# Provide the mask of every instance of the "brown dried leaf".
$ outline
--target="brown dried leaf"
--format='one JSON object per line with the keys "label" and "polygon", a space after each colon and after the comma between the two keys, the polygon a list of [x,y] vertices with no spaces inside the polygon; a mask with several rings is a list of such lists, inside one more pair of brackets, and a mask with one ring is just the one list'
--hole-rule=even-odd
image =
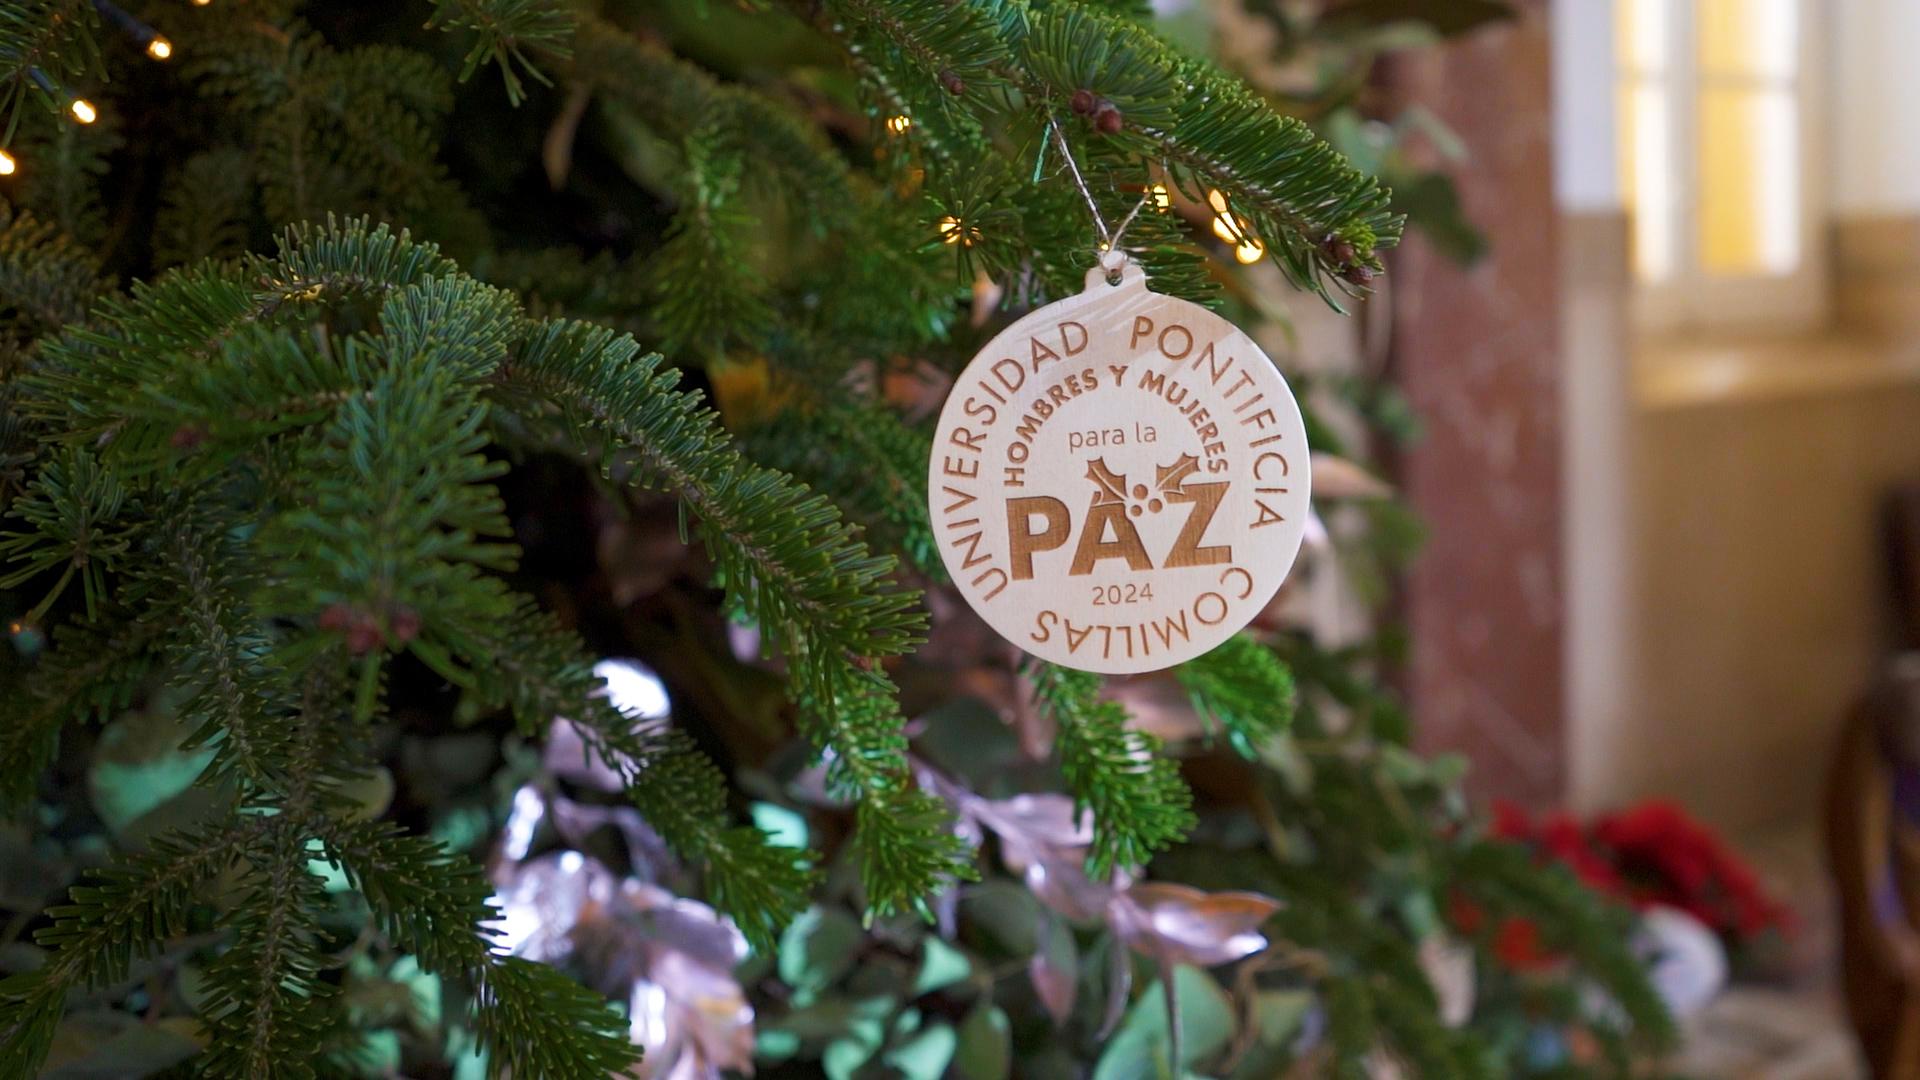
{"label": "brown dried leaf", "polygon": [[1123,889],[1110,907],[1109,921],[1114,931],[1129,947],[1163,964],[1183,963],[1203,967],[1237,960],[1266,948],[1268,941],[1257,929],[1281,907],[1278,900],[1253,892],[1208,892],[1172,882],[1145,882]]}

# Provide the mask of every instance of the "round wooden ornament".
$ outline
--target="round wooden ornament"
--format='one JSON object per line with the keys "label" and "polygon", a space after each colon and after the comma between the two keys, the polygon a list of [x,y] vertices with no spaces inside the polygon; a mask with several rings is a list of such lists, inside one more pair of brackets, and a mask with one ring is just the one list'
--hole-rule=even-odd
{"label": "round wooden ornament", "polygon": [[930,511],[939,551],[961,594],[998,633],[1027,652],[1065,666],[1106,674],[1160,670],[1204,653],[1247,625],[1274,596],[1297,555],[1309,513],[1309,457],[1302,415],[1286,382],[1263,351],[1241,329],[1197,304],[1147,290],[1143,270],[1126,258],[1110,256],[1088,273],[1084,291],[1023,316],[991,341],[960,374],[940,416],[929,471]]}

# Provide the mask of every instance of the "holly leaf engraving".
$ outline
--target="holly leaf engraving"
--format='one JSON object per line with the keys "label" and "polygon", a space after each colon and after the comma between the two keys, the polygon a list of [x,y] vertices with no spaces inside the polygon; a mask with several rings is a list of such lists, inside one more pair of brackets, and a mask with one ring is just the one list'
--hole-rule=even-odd
{"label": "holly leaf engraving", "polygon": [[1094,459],[1089,462],[1086,478],[1093,481],[1096,487],[1091,505],[1096,506],[1125,502],[1127,486],[1126,477],[1113,471],[1107,466],[1103,457]]}
{"label": "holly leaf engraving", "polygon": [[1184,484],[1189,477],[1198,471],[1198,458],[1191,453],[1182,455],[1172,466],[1155,466],[1156,478],[1156,487],[1161,494],[1174,498],[1185,495]]}

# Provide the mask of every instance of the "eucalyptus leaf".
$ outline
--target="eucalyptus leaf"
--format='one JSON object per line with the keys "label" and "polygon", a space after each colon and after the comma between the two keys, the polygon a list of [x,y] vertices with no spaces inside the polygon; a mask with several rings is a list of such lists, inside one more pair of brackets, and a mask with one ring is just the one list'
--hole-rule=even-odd
{"label": "eucalyptus leaf", "polygon": [[1313,995],[1307,990],[1268,990],[1257,993],[1253,1008],[1254,1032],[1245,1052],[1228,1076],[1232,1080],[1266,1080],[1283,1074],[1292,1060],[1294,1047],[1305,1031],[1307,1018],[1314,1005]]}
{"label": "eucalyptus leaf", "polygon": [[864,1040],[845,1038],[830,1043],[822,1057],[821,1064],[829,1080],[852,1080],[858,1070],[873,1057],[876,1048]]}
{"label": "eucalyptus leaf", "polygon": [[[1094,1071],[1093,1080],[1159,1080],[1167,1074],[1168,1038],[1164,984],[1157,981],[1134,1002],[1115,1037],[1108,1043]],[[1182,965],[1175,969],[1176,1000],[1182,1031],[1182,1071],[1215,1056],[1228,1045],[1236,1028],[1230,999],[1215,980],[1200,969]]]}
{"label": "eucalyptus leaf", "polygon": [[915,740],[915,750],[943,772],[975,792],[988,795],[1000,794],[1011,767],[1023,761],[1016,734],[994,709],[978,698],[963,697],[947,703],[923,716],[924,733]]}
{"label": "eucalyptus leaf", "polygon": [[41,1078],[45,1080],[129,1080],[154,1075],[194,1056],[201,1046],[191,1033],[198,1028],[196,1022],[178,1017],[148,1024],[122,1012],[84,1012],[70,1015],[59,1024]]}
{"label": "eucalyptus leaf", "polygon": [[124,836],[135,822],[165,805],[187,791],[213,758],[213,748],[183,750],[182,744],[191,732],[170,716],[155,712],[132,712],[109,723],[101,735],[88,776],[89,795],[96,813],[115,836]]}
{"label": "eucalyptus leaf", "polygon": [[966,930],[1005,955],[1021,958],[1029,957],[1037,948],[1036,933],[1041,910],[1032,893],[1014,882],[995,880],[967,888],[961,898],[961,912]]}
{"label": "eucalyptus leaf", "polygon": [[922,964],[911,991],[916,996],[931,993],[965,981],[972,975],[973,965],[968,956],[939,937],[929,935],[923,947]]}
{"label": "eucalyptus leaf", "polygon": [[1007,1080],[1011,1070],[1012,1050],[1010,1023],[1007,1015],[1000,1007],[983,998],[963,1021],[958,1030],[958,1045],[953,1064],[955,1076],[960,1080]]}
{"label": "eucalyptus leaf", "polygon": [[791,924],[780,939],[778,969],[781,980],[801,993],[816,992],[832,984],[851,968],[863,934],[858,922],[842,910],[816,907],[810,909]]}
{"label": "eucalyptus leaf", "polygon": [[883,1057],[884,1062],[900,1072],[908,1080],[939,1080],[947,1071],[949,1064],[954,1058],[958,1040],[954,1028],[946,1023],[928,1025],[911,1038],[887,1052]]}
{"label": "eucalyptus leaf", "polygon": [[799,850],[807,849],[809,841],[809,830],[805,817],[792,809],[771,802],[754,802],[750,808],[751,816],[756,827],[768,834],[769,842],[776,846]]}

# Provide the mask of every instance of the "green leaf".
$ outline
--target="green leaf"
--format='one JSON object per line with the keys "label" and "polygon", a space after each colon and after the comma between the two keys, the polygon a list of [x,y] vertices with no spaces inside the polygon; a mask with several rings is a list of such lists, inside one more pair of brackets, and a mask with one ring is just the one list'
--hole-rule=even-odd
{"label": "green leaf", "polygon": [[857,1038],[843,1038],[830,1043],[823,1055],[821,1064],[830,1080],[853,1080],[858,1070],[872,1058],[878,1048],[877,1043]]}
{"label": "green leaf", "polygon": [[749,809],[754,825],[768,835],[768,843],[775,846],[805,851],[809,843],[809,830],[805,817],[789,808],[770,802],[754,802]]}
{"label": "green leaf", "polygon": [[1314,994],[1305,990],[1263,990],[1257,994],[1254,1007],[1255,1036],[1251,1046],[1229,1075],[1232,1080],[1264,1080],[1284,1074],[1286,1066],[1292,1061],[1292,1047],[1300,1037],[1307,1018],[1315,1004]]}
{"label": "green leaf", "polygon": [[[1094,1070],[1093,1080],[1158,1080],[1165,1075],[1168,1052],[1167,1013],[1164,985],[1157,981],[1131,1006],[1117,1034],[1107,1045]],[[1213,978],[1199,969],[1182,965],[1175,969],[1176,1000],[1182,1031],[1182,1072],[1218,1054],[1231,1040],[1235,1026],[1231,1001]]]}
{"label": "green leaf", "polygon": [[863,936],[859,923],[840,909],[815,906],[792,922],[780,939],[777,970],[782,980],[800,994],[811,994],[830,986],[852,967]]}
{"label": "green leaf", "polygon": [[1009,1019],[1005,1011],[987,999],[982,999],[962,1022],[958,1030],[958,1044],[953,1063],[957,1080],[1007,1080],[1011,1072],[1012,1044]]}
{"label": "green leaf", "polygon": [[197,1024],[189,1018],[166,1018],[150,1025],[124,1013],[99,1011],[73,1014],[59,1025],[41,1080],[133,1080],[159,1073],[196,1055],[201,1047]]}
{"label": "green leaf", "polygon": [[110,723],[101,736],[88,777],[89,794],[96,813],[114,834],[122,835],[139,819],[186,792],[215,755],[212,749],[185,750],[181,747],[189,733],[170,716],[154,711],[128,714]]}
{"label": "green leaf", "polygon": [[907,1080],[937,1080],[946,1074],[949,1063],[953,1060],[958,1040],[954,1028],[943,1023],[928,1026],[903,1043],[889,1050],[883,1057],[884,1062],[901,1072]]}
{"label": "green leaf", "polygon": [[1022,959],[1031,956],[1037,947],[1037,931],[1041,910],[1032,893],[1019,884],[1005,880],[989,880],[963,890],[960,903],[963,926],[970,937],[979,937],[984,945],[1001,955]]}
{"label": "green leaf", "polygon": [[950,945],[942,938],[930,934],[923,945],[922,962],[911,991],[915,997],[934,992],[967,980],[972,975],[973,967],[971,959],[964,953]]}

